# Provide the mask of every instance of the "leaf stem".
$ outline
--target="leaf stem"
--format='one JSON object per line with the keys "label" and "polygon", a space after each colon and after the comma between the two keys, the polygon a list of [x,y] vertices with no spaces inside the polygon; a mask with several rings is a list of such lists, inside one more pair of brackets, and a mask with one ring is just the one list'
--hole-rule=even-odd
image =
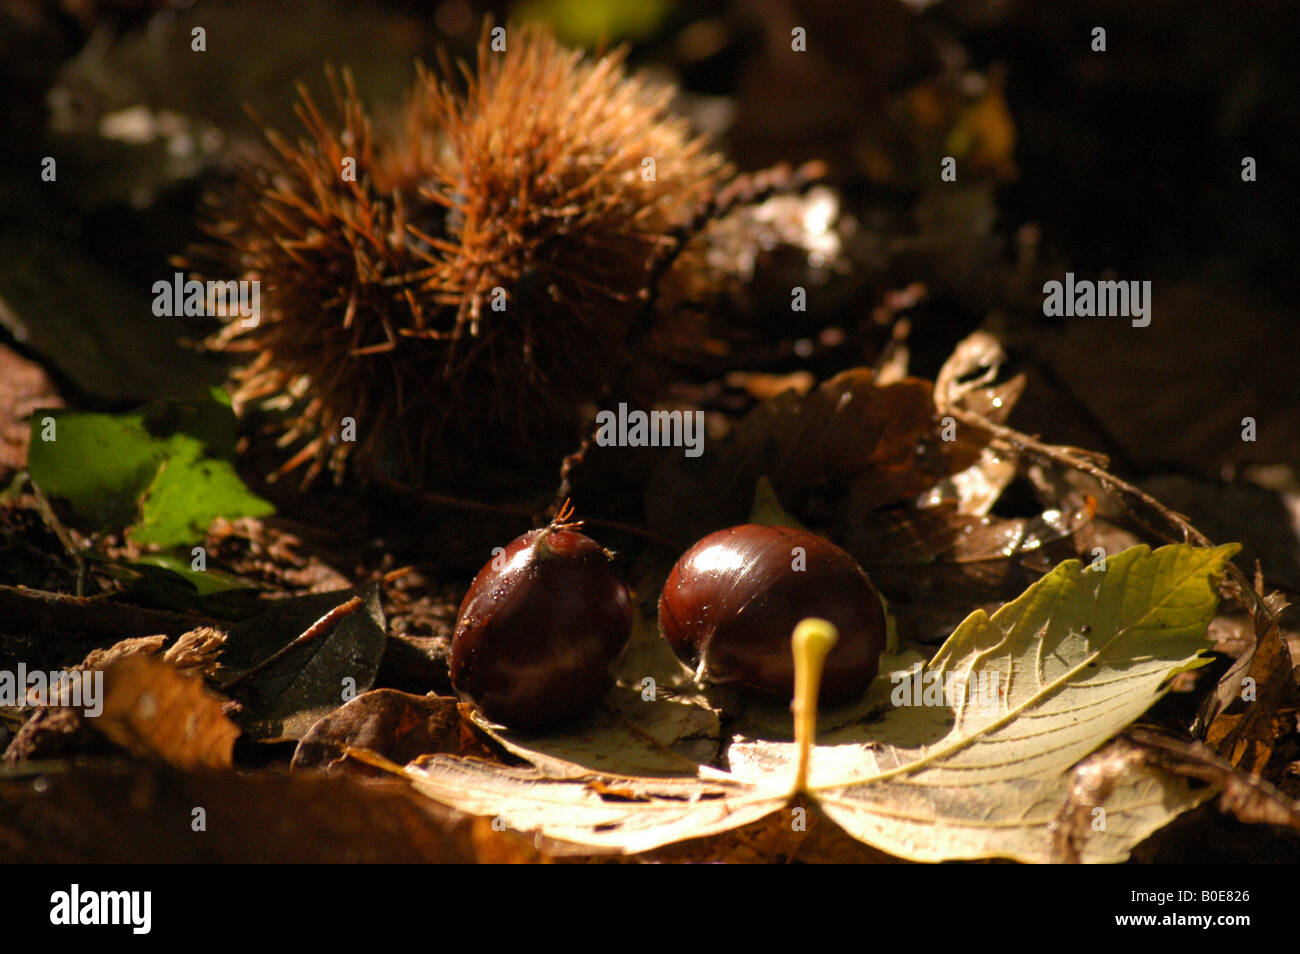
{"label": "leaf stem", "polygon": [[838,630],[831,622],[817,618],[808,618],[796,625],[792,636],[795,676],[795,692],[791,707],[794,717],[795,737],[798,753],[797,771],[791,793],[791,797],[804,793],[807,788],[810,760],[815,739],[819,692],[826,657],[838,640]]}

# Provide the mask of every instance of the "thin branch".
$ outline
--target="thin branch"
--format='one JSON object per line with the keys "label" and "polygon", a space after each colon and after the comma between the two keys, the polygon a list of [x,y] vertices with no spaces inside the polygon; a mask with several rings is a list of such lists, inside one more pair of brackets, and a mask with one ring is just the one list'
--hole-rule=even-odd
{"label": "thin branch", "polygon": [[[367,474],[368,479],[405,497],[433,505],[463,510],[526,518],[531,523],[536,522],[536,513],[529,507],[505,504],[494,504],[427,491],[405,483],[376,470]],[[590,526],[597,526],[635,536],[679,554],[684,548],[683,542],[669,539],[649,530],[632,524],[605,518],[584,516],[582,522]]]}
{"label": "thin branch", "polygon": [[[993,422],[977,413],[949,405],[942,409],[961,423],[989,434],[1013,452],[1022,453],[1087,474],[1112,491],[1120,495],[1121,503],[1127,498],[1138,501],[1159,515],[1169,525],[1182,533],[1184,541],[1211,548],[1213,543],[1186,519],[1140,489],[1115,476],[1071,448],[1049,445],[1011,428]],[[1226,565],[1224,585],[1230,596],[1253,617],[1261,615],[1273,626],[1278,621],[1239,568],[1230,562]],[[1125,503],[1126,508],[1136,518],[1137,514]],[[1156,533],[1168,540],[1168,535]]]}
{"label": "thin branch", "polygon": [[104,597],[85,598],[23,587],[0,585],[0,616],[9,631],[45,634],[86,634],[93,637],[107,636],[118,639],[133,635],[156,635],[178,636],[200,626],[223,627],[225,623],[197,613],[179,613],[113,602]]}

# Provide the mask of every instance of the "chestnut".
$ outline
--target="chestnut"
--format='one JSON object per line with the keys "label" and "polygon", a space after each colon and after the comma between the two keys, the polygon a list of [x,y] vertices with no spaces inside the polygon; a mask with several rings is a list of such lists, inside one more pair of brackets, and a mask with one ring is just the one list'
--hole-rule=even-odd
{"label": "chestnut", "polygon": [[864,692],[875,676],[886,639],[886,622],[882,603],[867,575],[849,554],[823,537],[799,529],[749,524],[718,531],[701,539],[678,560],[668,576],[658,605],[661,632],[681,658],[699,663],[699,675],[716,684],[732,684],[791,699],[794,688],[794,665],[791,653],[791,633],[799,622],[811,617],[830,621],[839,632],[839,640],[826,659],[821,698],[837,702]]}
{"label": "chestnut", "polygon": [[581,524],[563,523],[566,511],[551,524],[516,538],[478,572],[462,602],[452,643],[450,673],[454,688],[475,702],[488,718],[516,729],[535,731],[576,719],[594,707],[613,684],[612,666],[631,635],[632,610],[629,592],[613,564],[611,554],[575,528]]}

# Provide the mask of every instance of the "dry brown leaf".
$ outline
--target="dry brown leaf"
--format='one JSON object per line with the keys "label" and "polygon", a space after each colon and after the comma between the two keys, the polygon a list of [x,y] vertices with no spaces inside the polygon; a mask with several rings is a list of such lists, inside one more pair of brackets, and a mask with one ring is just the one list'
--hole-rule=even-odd
{"label": "dry brown leaf", "polygon": [[925,643],[947,636],[974,607],[991,608],[1016,596],[1057,562],[1085,554],[1091,540],[1087,510],[1066,499],[1059,510],[1049,510],[1035,518],[1006,518],[960,514],[955,501],[924,508],[902,505],[862,514],[852,507],[844,528],[844,546],[863,566],[888,600],[903,639]]}
{"label": "dry brown leaf", "polygon": [[163,653],[162,659],[183,672],[194,672],[209,678],[216,678],[222,672],[219,658],[224,648],[227,637],[224,633],[211,627],[200,627],[184,634]]}
{"label": "dry brown leaf", "polygon": [[533,863],[546,860],[531,844],[508,833],[493,830],[489,819],[471,819],[415,796],[405,784],[366,782],[314,773],[182,771],[157,763],[113,764],[89,763],[53,768],[44,765],[39,775],[19,767],[0,775],[0,862],[112,863]]}
{"label": "dry brown leaf", "polygon": [[167,638],[164,634],[145,637],[134,637],[120,640],[107,648],[91,650],[82,662],[73,671],[87,671],[102,670],[112,663],[136,654],[155,655],[161,650]]}
{"label": "dry brown leaf", "polygon": [[917,496],[940,480],[975,464],[986,441],[973,433],[958,432],[956,441],[945,441],[938,424],[930,382],[910,377],[881,387],[870,368],[855,368],[835,376],[805,396],[787,390],[756,408],[738,424],[730,437],[697,461],[666,457],[650,487],[646,510],[652,527],[670,536],[700,535],[743,518],[758,478],[767,477],[783,504],[797,514],[811,497],[850,495],[854,509],[868,511]]}
{"label": "dry brown leaf", "polygon": [[[1004,423],[1025,389],[1026,379],[1023,373],[997,384],[1007,357],[999,341],[988,333],[976,332],[960,342],[937,376],[934,394],[941,423],[957,423],[945,416],[946,408],[959,405],[997,423]],[[987,515],[993,505],[1019,472],[1016,462],[988,446],[983,446],[977,461],[966,469],[938,482],[919,502],[921,506],[932,506],[954,499],[961,514]]]}
{"label": "dry brown leaf", "polygon": [[1288,827],[1300,832],[1300,804],[1288,798],[1271,784],[1234,766],[1201,742],[1180,740],[1166,734],[1135,726],[1125,734],[1140,748],[1147,761],[1174,773],[1202,780],[1216,790],[1221,790],[1219,802],[1221,808],[1247,823],[1261,823]]}
{"label": "dry brown leaf", "polygon": [[377,689],[364,693],[324,717],[312,727],[298,744],[291,763],[291,769],[345,770],[366,775],[382,774],[379,770],[347,758],[345,750],[350,747],[367,749],[395,762],[405,763],[423,754],[444,753],[490,758],[491,752],[478,738],[469,722],[463,718],[461,704],[453,697],[420,696],[389,689]]}
{"label": "dry brown leaf", "polygon": [[[51,705],[37,708],[20,728],[4,753],[4,761],[15,762],[29,759],[58,757],[83,748],[95,748],[86,729],[90,726],[82,709],[61,705]],[[224,633],[208,627],[200,627],[181,635],[161,657],[167,664],[178,666],[179,670],[210,675],[219,669],[217,659],[224,646]],[[133,657],[155,658],[166,642],[166,635],[122,639],[107,648],[91,650],[80,664],[71,668],[70,672],[102,672],[117,662]]]}
{"label": "dry brown leaf", "polygon": [[136,754],[160,759],[179,768],[231,768],[234,742],[240,731],[225,713],[225,700],[206,689],[200,677],[180,672],[170,664],[143,654],[132,654],[111,662],[103,671],[104,697],[102,713],[89,723],[115,743]]}
{"label": "dry brown leaf", "polygon": [[[1263,773],[1272,759],[1277,738],[1293,730],[1293,722],[1280,709],[1294,712],[1297,693],[1294,661],[1279,626],[1260,613],[1256,617],[1256,645],[1225,673],[1198,720],[1198,725],[1208,721],[1205,737],[1209,744],[1233,765],[1258,775]],[[1287,605],[1279,593],[1267,598],[1266,604],[1275,616]],[[1212,722],[1204,718],[1212,713]]]}

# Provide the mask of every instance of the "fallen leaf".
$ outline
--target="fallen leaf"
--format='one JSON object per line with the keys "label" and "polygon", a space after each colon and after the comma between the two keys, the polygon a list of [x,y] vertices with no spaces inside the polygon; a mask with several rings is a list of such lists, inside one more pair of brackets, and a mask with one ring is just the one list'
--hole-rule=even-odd
{"label": "fallen leaf", "polygon": [[[1295,678],[1295,665],[1279,625],[1262,613],[1255,617],[1256,645],[1230,668],[1206,702],[1197,719],[1199,728],[1213,712],[1212,719],[1205,728],[1205,738],[1213,748],[1228,759],[1231,764],[1257,774],[1262,774],[1274,756],[1276,740],[1294,726],[1294,719],[1286,717],[1284,710],[1293,709],[1298,696]],[[1265,600],[1275,618],[1287,604],[1279,594]]]}
{"label": "fallen leaf", "polygon": [[906,504],[865,513],[851,506],[843,527],[845,549],[857,559],[886,598],[904,639],[927,644],[945,636],[975,607],[989,607],[1012,598],[1062,560],[1079,556],[1091,544],[1090,523],[1086,511],[1067,498],[1061,505],[1032,518],[1008,518],[961,514],[955,501],[922,508]]}
{"label": "fallen leaf", "polygon": [[[104,672],[100,716],[92,717],[95,725],[108,708],[110,698],[118,685],[107,673],[119,663],[133,658],[157,659],[183,678],[193,675],[210,676],[218,670],[217,658],[224,647],[224,634],[209,627],[199,627],[182,635],[159,657],[168,637],[162,635],[122,639],[108,648],[90,650],[82,662],[70,669],[71,673]],[[94,751],[96,747],[88,730],[92,722],[82,707],[60,704],[38,706],[17,731],[4,753],[5,762],[57,758],[72,752]],[[129,705],[126,696],[118,695],[114,704],[121,707]],[[60,695],[53,703],[73,702],[72,696]],[[206,703],[198,703],[205,718],[210,716]],[[163,752],[151,752],[145,747],[145,753],[167,757]],[[212,719],[209,728],[220,725],[219,720]],[[225,764],[230,764],[228,751]]]}
{"label": "fallen leaf", "polygon": [[[789,795],[784,788],[764,790],[721,775],[716,781],[691,777],[650,779],[607,777],[628,795],[607,797],[591,786],[591,772],[575,764],[569,772],[546,773],[534,767],[514,767],[437,755],[417,759],[404,769],[415,790],[440,803],[470,814],[499,818],[507,828],[525,833],[537,832],[570,846],[628,853],[645,851],[688,838],[707,836],[758,820],[781,807]],[[556,851],[574,853],[575,847]]]}
{"label": "fallen leaf", "polygon": [[236,673],[254,668],[288,645],[323,616],[358,594],[363,598],[363,610],[346,615],[316,639],[290,650],[284,657],[231,688],[229,693],[242,704],[238,719],[247,739],[268,742],[301,739],[322,717],[372,687],[386,643],[384,618],[375,583],[356,590],[335,591],[276,601],[260,615],[230,626],[223,664]]}
{"label": "fallen leaf", "polygon": [[1126,733],[1140,748],[1147,760],[1172,772],[1203,781],[1209,786],[1208,792],[1220,792],[1219,806],[1245,823],[1260,823],[1288,827],[1300,833],[1300,804],[1287,797],[1267,781],[1234,766],[1203,743],[1178,739],[1165,734],[1135,726]]}
{"label": "fallen leaf", "polygon": [[180,672],[175,666],[144,653],[134,653],[111,662],[103,671],[104,698],[102,713],[88,722],[120,747],[141,756],[157,758],[182,769],[203,768],[231,768],[234,742],[240,731],[226,715],[222,698],[206,690],[200,676]]}
{"label": "fallen leaf", "polygon": [[911,377],[880,387],[870,369],[858,368],[840,373],[805,396],[789,390],[762,404],[741,420],[728,439],[697,460],[665,457],[649,487],[647,510],[651,527],[675,538],[693,533],[697,537],[743,518],[757,479],[767,477],[783,504],[797,513],[811,495],[848,493],[856,510],[865,512],[916,496],[939,481],[976,463],[984,441],[972,434],[958,433],[956,441],[944,441],[936,416],[930,382]]}
{"label": "fallen leaf", "polygon": [[1017,375],[1000,384],[996,384],[1008,357],[999,340],[986,332],[976,331],[959,342],[938,373],[934,386],[935,404],[941,415],[950,407],[959,405],[998,423],[1004,423],[1025,388],[1025,375]]}
{"label": "fallen leaf", "polygon": [[[273,511],[270,504],[250,492],[234,470],[230,459],[234,452],[236,424],[227,394],[213,387],[204,398],[188,401],[160,401],[139,410],[119,415],[52,410],[33,417],[29,465],[33,482],[49,495],[65,500],[79,521],[94,530],[127,528],[137,543],[169,546],[201,542],[208,524],[217,516],[265,515]],[[51,436],[45,436],[48,418]]]}
{"label": "fallen leaf", "polygon": [[488,721],[477,711],[473,717],[476,725],[511,753],[525,759],[550,775],[565,774],[578,765],[581,774],[600,772],[644,776],[668,776],[693,775],[699,763],[712,759],[718,750],[719,720],[717,711],[692,702],[663,698],[647,702],[639,692],[616,687],[589,719],[562,732],[542,736],[518,734]]}
{"label": "fallen leaf", "polygon": [[[946,407],[959,405],[997,423],[1004,423],[1023,392],[1027,380],[1022,373],[1002,383],[996,383],[1007,358],[999,340],[984,332],[975,332],[959,343],[938,374],[935,385],[935,400],[941,423],[947,424],[950,420],[944,416]],[[949,500],[956,500],[958,513],[985,516],[1018,473],[1016,462],[984,445],[977,461],[966,469],[941,480],[918,501],[919,506],[934,506]]]}
{"label": "fallen leaf", "polygon": [[[1215,794],[1214,788],[1194,791],[1151,766],[1143,752],[1127,740],[1119,739],[1079,763],[1071,774],[1067,799],[1048,826],[1052,841],[1051,861],[1061,863],[1079,863],[1083,852],[1111,851],[1122,857],[1132,845],[1133,832],[1145,837],[1169,821],[1171,806],[1180,811],[1191,808]],[[1118,845],[1112,830],[1119,815],[1121,833]]]}
{"label": "fallen leaf", "polygon": [[403,784],[388,785],[309,773],[180,771],[161,764],[89,764],[10,768],[0,772],[0,860],[45,863],[413,863],[534,862],[545,859],[530,845],[508,833],[494,831],[487,819],[471,819],[414,796]]}
{"label": "fallen leaf", "polygon": [[[879,680],[868,695],[895,703],[819,736],[804,796],[853,837],[900,858],[922,861],[999,857],[1042,862],[1054,858],[1053,829],[1080,804],[1106,811],[1106,829],[1072,841],[1081,861],[1122,861],[1137,842],[1207,795],[1148,766],[1103,773],[1108,782],[1080,790],[1073,766],[1143,713],[1166,692],[1172,676],[1205,663],[1206,630],[1218,604],[1217,581],[1237,544],[1208,549],[1176,544],[1153,551],[1142,545],[1108,559],[1103,570],[1068,560],[991,616],[976,610],[916,675],[950,685],[939,705],[904,705],[898,687]],[[465,812],[502,818],[509,827],[588,847],[633,853],[731,830],[790,804],[797,751],[792,743],[740,736],[722,754],[729,772],[698,764],[695,777],[647,778],[603,772],[555,757],[544,766],[506,767],[442,754],[416,760],[401,770],[423,794]]]}
{"label": "fallen leaf", "polygon": [[[1213,689],[1204,695],[1189,731],[1197,738],[1207,738],[1212,725],[1221,740],[1238,718],[1219,719],[1227,710],[1243,699],[1244,690],[1249,686],[1253,691],[1259,682],[1248,683],[1244,681],[1255,666],[1255,655],[1260,643],[1256,633],[1257,621],[1248,612],[1239,616],[1229,616],[1222,614],[1212,622],[1209,632],[1216,641],[1216,651],[1235,658],[1232,664],[1220,677]],[[1283,597],[1276,593],[1264,598],[1264,602],[1276,615],[1285,605]]]}
{"label": "fallen leaf", "polygon": [[[1152,551],[1142,545],[1108,560],[1104,572],[1068,560],[991,617],[977,610],[957,629],[924,670],[942,680],[955,679],[947,727],[935,723],[933,706],[893,706],[879,721],[825,735],[814,754],[809,792],[829,816],[854,836],[900,857],[928,861],[1001,855],[1027,861],[1049,861],[1052,847],[1044,829],[1068,794],[1068,768],[1155,703],[1171,675],[1202,664],[1206,628],[1218,602],[1214,582],[1237,545],[1206,550],[1183,545]],[[1153,829],[1150,816],[1130,810],[1141,798],[1128,788],[1118,789],[1105,807],[1112,818],[1104,839],[1090,840],[1081,851],[1085,861],[1115,861]],[[728,763],[740,777],[769,774],[794,761],[792,745],[745,741],[728,749]],[[1163,803],[1167,820],[1196,802],[1171,792]]]}
{"label": "fallen leaf", "polygon": [[362,694],[317,722],[298,743],[291,764],[294,770],[315,768],[325,770],[344,768],[364,774],[377,774],[378,770],[346,758],[348,747],[368,749],[396,762],[405,763],[420,755],[433,753],[472,754],[487,757],[490,753],[474,736],[473,729],[462,719],[461,706],[457,699],[449,697],[420,696],[389,689],[377,689]]}
{"label": "fallen leaf", "polygon": [[221,670],[219,658],[225,647],[226,635],[220,631],[211,627],[199,627],[182,635],[169,647],[163,652],[163,660],[183,672],[190,671],[200,673],[208,677],[216,677]]}

